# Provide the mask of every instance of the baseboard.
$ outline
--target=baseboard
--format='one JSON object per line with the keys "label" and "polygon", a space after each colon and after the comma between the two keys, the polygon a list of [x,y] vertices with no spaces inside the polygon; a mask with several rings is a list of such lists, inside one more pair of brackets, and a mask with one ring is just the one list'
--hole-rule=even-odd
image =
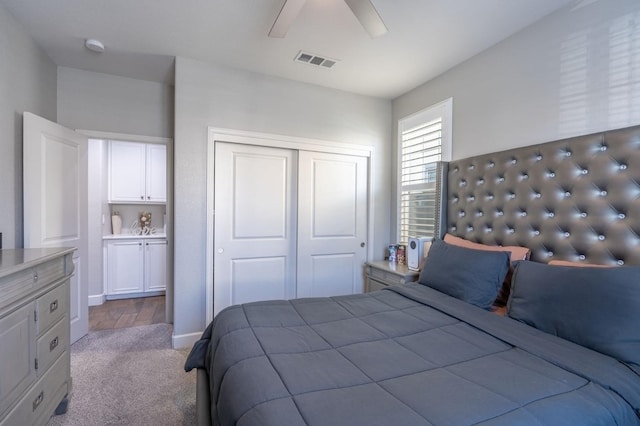
{"label": "baseboard", "polygon": [[199,340],[202,335],[202,330],[201,332],[185,334],[179,335],[173,334],[172,339],[172,345],[173,349],[191,348],[195,342]]}
{"label": "baseboard", "polygon": [[157,291],[152,291],[132,293],[110,294],[104,296],[105,300],[117,300],[121,299],[142,298],[154,296],[161,296],[166,294],[166,290],[159,290]]}
{"label": "baseboard", "polygon": [[98,295],[90,295],[88,299],[88,305],[91,306],[96,306],[101,305],[104,303],[105,299],[105,295],[104,294],[100,294]]}

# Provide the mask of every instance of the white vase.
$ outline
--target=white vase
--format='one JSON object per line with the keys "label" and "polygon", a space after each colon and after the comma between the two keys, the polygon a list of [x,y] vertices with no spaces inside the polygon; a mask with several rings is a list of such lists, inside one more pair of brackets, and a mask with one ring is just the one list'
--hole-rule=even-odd
{"label": "white vase", "polygon": [[112,228],[113,234],[121,234],[122,221],[120,216],[116,214],[117,215],[112,215]]}

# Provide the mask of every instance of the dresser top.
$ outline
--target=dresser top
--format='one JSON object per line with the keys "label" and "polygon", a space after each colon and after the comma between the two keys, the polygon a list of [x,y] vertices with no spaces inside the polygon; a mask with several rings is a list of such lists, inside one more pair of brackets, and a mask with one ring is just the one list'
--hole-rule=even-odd
{"label": "dresser top", "polygon": [[66,248],[42,248],[20,249],[4,249],[0,250],[0,278],[31,267],[54,258],[71,253],[76,249],[71,246]]}

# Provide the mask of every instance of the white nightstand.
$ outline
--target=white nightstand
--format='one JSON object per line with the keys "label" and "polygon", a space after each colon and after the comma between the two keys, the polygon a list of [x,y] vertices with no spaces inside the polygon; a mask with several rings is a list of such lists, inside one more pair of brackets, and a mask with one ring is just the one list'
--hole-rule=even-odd
{"label": "white nightstand", "polygon": [[419,281],[418,280],[420,272],[407,269],[407,265],[394,263],[386,261],[374,261],[365,264],[367,281],[365,288],[365,292],[369,292],[381,289],[387,286]]}

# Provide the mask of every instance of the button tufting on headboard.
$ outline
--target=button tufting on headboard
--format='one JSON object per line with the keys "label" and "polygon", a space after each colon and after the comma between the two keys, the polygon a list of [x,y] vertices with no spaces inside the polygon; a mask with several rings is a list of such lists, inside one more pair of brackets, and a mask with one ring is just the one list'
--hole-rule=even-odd
{"label": "button tufting on headboard", "polygon": [[640,126],[627,128],[473,157],[452,162],[448,178],[448,232],[466,239],[487,244],[515,245],[531,247],[532,259],[545,262],[556,259],[615,265],[630,264],[640,266]]}

